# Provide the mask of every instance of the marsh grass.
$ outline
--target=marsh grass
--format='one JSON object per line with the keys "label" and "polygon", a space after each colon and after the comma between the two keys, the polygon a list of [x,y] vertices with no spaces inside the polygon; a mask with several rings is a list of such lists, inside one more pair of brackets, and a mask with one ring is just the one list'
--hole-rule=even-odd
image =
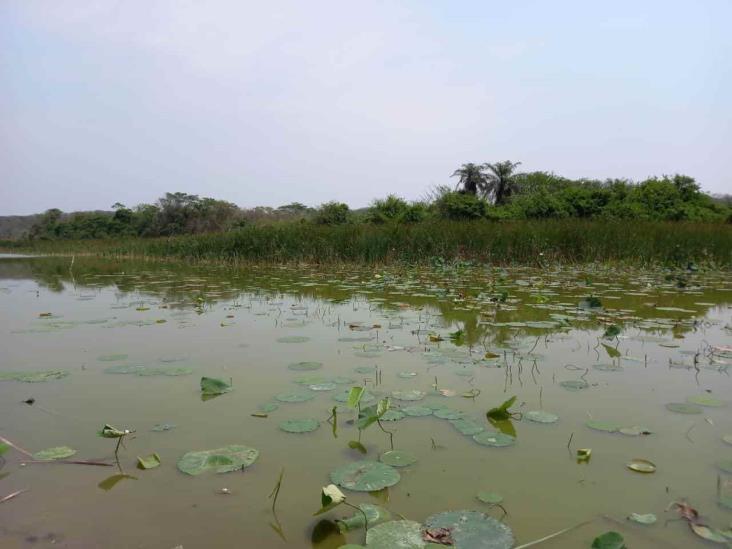
{"label": "marsh grass", "polygon": [[140,238],[74,241],[70,240],[0,242],[0,249],[18,252],[166,258],[208,261],[277,263],[300,262],[320,264],[339,263],[383,264],[396,263],[424,263],[442,260],[471,260],[505,264],[527,264],[542,266],[554,263],[578,263],[620,261],[643,265],[656,263],[682,265],[692,262],[727,267],[732,264],[732,229],[731,225],[672,222],[616,222],[572,220],[537,221],[427,221],[412,224],[374,225],[370,224],[320,225],[304,222],[286,222],[263,226],[249,226],[231,232],[163,238]]}

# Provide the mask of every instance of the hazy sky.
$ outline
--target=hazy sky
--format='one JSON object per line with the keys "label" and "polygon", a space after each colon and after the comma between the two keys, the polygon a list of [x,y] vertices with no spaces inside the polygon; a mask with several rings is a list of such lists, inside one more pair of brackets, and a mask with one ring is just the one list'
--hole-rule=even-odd
{"label": "hazy sky", "polygon": [[117,200],[128,205],[152,201],[169,190],[227,199],[242,206],[279,205],[297,200],[312,206],[334,198],[357,207],[390,193],[417,200],[432,185],[450,183],[450,173],[463,162],[522,160],[524,170],[546,170],[573,177],[632,177],[678,172],[692,174],[707,191],[732,192],[732,2],[728,0],[538,1],[324,1],[4,0],[0,1],[0,214],[25,214],[56,207],[66,210],[107,209]]}

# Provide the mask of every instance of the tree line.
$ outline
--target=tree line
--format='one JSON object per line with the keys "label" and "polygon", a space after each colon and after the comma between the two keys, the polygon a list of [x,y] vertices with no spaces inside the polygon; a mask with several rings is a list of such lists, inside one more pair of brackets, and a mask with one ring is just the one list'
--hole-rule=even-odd
{"label": "tree line", "polygon": [[275,208],[263,207],[243,209],[230,202],[183,193],[168,193],[153,204],[142,204],[132,208],[119,203],[114,204],[111,212],[80,212],[67,215],[57,209],[47,210],[28,232],[29,239],[82,239],[124,237],[155,237],[232,231],[250,224],[293,222],[332,225],[351,223],[417,223],[432,219],[471,220],[495,220],[590,218],[631,220],[732,222],[732,201],[729,196],[716,198],[702,192],[694,179],[685,175],[654,177],[638,182],[622,179],[595,180],[587,179],[574,180],[546,172],[518,173],[519,162],[504,161],[484,164],[465,163],[451,175],[457,180],[454,186],[443,185],[432,188],[422,200],[410,202],[394,195],[374,200],[370,207],[353,211],[344,203],[330,202],[314,208],[296,202]]}

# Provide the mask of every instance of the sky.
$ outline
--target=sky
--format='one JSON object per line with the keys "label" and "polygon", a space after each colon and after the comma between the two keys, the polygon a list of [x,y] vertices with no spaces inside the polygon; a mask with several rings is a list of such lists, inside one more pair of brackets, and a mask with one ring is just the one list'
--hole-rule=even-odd
{"label": "sky", "polygon": [[243,207],[276,206],[296,201],[313,206],[334,199],[358,208],[392,192],[412,201],[421,198],[435,185],[456,183],[449,175],[464,162],[522,161],[522,171],[544,170],[574,178],[643,177],[681,172],[695,177],[706,192],[732,192],[732,3],[728,0],[505,1],[472,0],[360,1],[128,0],[3,0],[0,4],[0,215],[36,213],[54,207],[67,211],[108,208],[117,201],[129,206],[153,202],[166,192],[184,192],[228,200]]}

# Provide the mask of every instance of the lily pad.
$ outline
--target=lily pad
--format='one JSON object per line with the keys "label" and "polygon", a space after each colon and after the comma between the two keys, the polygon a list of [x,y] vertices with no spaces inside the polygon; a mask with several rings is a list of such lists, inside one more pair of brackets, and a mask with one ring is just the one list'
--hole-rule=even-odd
{"label": "lily pad", "polygon": [[[420,417],[432,415],[433,409],[423,406],[414,405],[401,408],[401,412],[408,416],[413,417]],[[732,442],[729,443],[732,444]]]}
{"label": "lily pad", "polygon": [[559,416],[548,412],[539,410],[540,411],[529,411],[524,414],[524,418],[530,421],[548,424],[557,422],[559,420]]}
{"label": "lily pad", "polygon": [[641,524],[647,525],[654,524],[657,520],[656,515],[651,513],[647,514],[642,514],[632,513],[628,517],[628,519],[634,522]]}
{"label": "lily pad", "polygon": [[97,356],[97,361],[103,361],[107,362],[118,361],[124,360],[128,358],[128,354],[108,354],[104,355]]}
{"label": "lily pad", "polygon": [[136,374],[145,368],[143,365],[133,364],[116,364],[104,369],[104,372],[110,374],[119,374],[123,375],[130,374]]}
{"label": "lily pad", "polygon": [[404,413],[398,410],[394,410],[388,409],[380,418],[381,421],[387,421],[392,422],[401,420],[405,417]]}
{"label": "lily pad", "polygon": [[367,492],[376,491],[397,484],[400,479],[400,475],[397,470],[386,464],[374,461],[363,460],[347,464],[333,471],[330,475],[332,482],[344,488],[356,491],[362,491]]}
{"label": "lily pad", "polygon": [[157,424],[153,426],[151,430],[155,432],[162,432],[171,430],[175,428],[177,426],[174,424],[167,423],[163,423],[161,424]]}
{"label": "lily pad", "polygon": [[162,366],[160,367],[144,368],[137,372],[136,374],[143,377],[150,376],[166,376],[173,377],[193,374],[193,369],[186,366]]}
{"label": "lily pad", "polygon": [[566,380],[560,382],[559,385],[567,390],[575,392],[576,391],[587,389],[589,385],[586,381],[580,380]]}
{"label": "lily pad", "polygon": [[391,395],[394,399],[404,401],[415,401],[422,400],[426,396],[425,392],[417,390],[407,390],[403,391],[392,391]]}
{"label": "lily pad", "polygon": [[137,456],[138,464],[138,468],[147,470],[159,467],[161,463],[161,459],[157,453],[154,453],[150,455],[143,457]]}
{"label": "lily pad", "polygon": [[485,429],[481,424],[474,420],[470,418],[459,418],[461,419],[450,420],[450,423],[462,434],[467,436],[471,436],[476,435],[484,431]]}
{"label": "lily pad", "polygon": [[329,391],[334,390],[338,387],[335,383],[329,382],[325,382],[323,383],[312,384],[307,387],[311,390],[317,392],[324,391]]}
{"label": "lily pad", "polygon": [[417,457],[407,451],[392,450],[383,453],[379,458],[381,462],[394,467],[403,467],[411,465],[417,462]]}
{"label": "lily pad", "polygon": [[476,496],[478,500],[484,503],[493,505],[499,504],[504,500],[503,496],[495,492],[491,492],[481,491]]}
{"label": "lily pad", "polygon": [[721,400],[706,394],[702,394],[687,398],[687,402],[698,405],[706,407],[721,407],[725,406],[725,402]]}
{"label": "lily pad", "polygon": [[620,431],[621,426],[615,423],[598,420],[590,420],[586,422],[586,426],[594,430],[608,432],[612,433]]}
{"label": "lily pad", "polygon": [[368,549],[422,549],[426,547],[422,534],[422,525],[417,522],[408,520],[386,522],[369,529],[366,535],[366,543]]}
{"label": "lily pad", "polygon": [[375,373],[376,370],[375,367],[369,366],[359,366],[354,369],[355,372],[361,374],[370,374]]}
{"label": "lily pad", "polygon": [[498,432],[483,431],[485,432],[474,435],[473,440],[479,444],[484,446],[495,447],[506,447],[515,444],[516,440],[514,437]]}
{"label": "lily pad", "polygon": [[314,394],[310,393],[292,392],[285,392],[277,395],[275,397],[278,401],[282,402],[291,403],[303,402],[308,401],[314,398]]}
{"label": "lily pad", "polygon": [[670,411],[683,414],[702,414],[703,412],[702,408],[694,404],[680,403],[666,403],[666,408]]}
{"label": "lily pad", "polygon": [[318,428],[320,424],[318,420],[310,418],[305,418],[303,419],[293,419],[284,421],[279,424],[279,428],[284,431],[291,433],[302,433],[314,431]]}
{"label": "lily pad", "polygon": [[628,467],[628,468],[636,472],[649,474],[650,473],[654,473],[656,470],[656,465],[653,463],[647,460],[639,458],[635,458],[625,465]]}
{"label": "lily pad", "polygon": [[253,448],[241,445],[232,445],[211,450],[195,451],[189,452],[182,456],[177,463],[178,469],[184,473],[191,475],[198,475],[209,470],[213,470],[218,473],[225,473],[243,469],[253,464],[259,455],[259,451]]}
{"label": "lily pad", "polygon": [[278,409],[279,405],[275,403],[271,402],[267,403],[264,403],[257,406],[257,410],[264,413],[270,413]]}
{"label": "lily pad", "polygon": [[[391,513],[386,509],[380,506],[367,503],[361,503],[357,505],[362,512],[355,512],[351,517],[335,521],[342,533],[359,529],[364,528],[365,524],[364,513],[368,522],[369,529],[374,527],[374,526],[391,518]],[[344,545],[338,549],[343,549]]]}
{"label": "lily pad", "polygon": [[302,343],[306,342],[310,340],[310,338],[305,336],[286,336],[284,337],[279,337],[276,341],[280,343]]}
{"label": "lily pad", "polygon": [[449,530],[456,549],[510,549],[514,544],[514,539],[512,531],[508,526],[481,512],[470,510],[450,511],[437,514],[426,519],[425,524],[428,528],[445,528]]}
{"label": "lily pad", "polygon": [[0,381],[16,381],[28,383],[38,383],[52,380],[61,379],[70,375],[69,371],[61,370],[53,370],[49,371],[21,372],[0,372]]}
{"label": "lily pad", "polygon": [[201,391],[203,395],[218,395],[226,393],[232,390],[230,383],[216,378],[202,377],[200,383]]}
{"label": "lily pad", "polygon": [[76,450],[66,446],[56,447],[46,449],[33,454],[33,459],[41,461],[48,461],[68,458],[76,454]]}
{"label": "lily pad", "polygon": [[306,361],[302,362],[293,363],[288,365],[288,369],[295,371],[312,371],[320,369],[324,365],[320,362],[310,361]]}
{"label": "lily pad", "polygon": [[434,411],[433,415],[441,419],[452,420],[462,419],[465,415],[465,413],[459,410],[452,409],[448,408],[441,408]]}
{"label": "lily pad", "polygon": [[405,379],[409,379],[414,377],[418,375],[417,372],[400,372],[396,375],[400,378]]}
{"label": "lily pad", "polygon": [[591,549],[626,549],[623,537],[619,533],[612,531],[603,534],[595,538],[591,546]]}

